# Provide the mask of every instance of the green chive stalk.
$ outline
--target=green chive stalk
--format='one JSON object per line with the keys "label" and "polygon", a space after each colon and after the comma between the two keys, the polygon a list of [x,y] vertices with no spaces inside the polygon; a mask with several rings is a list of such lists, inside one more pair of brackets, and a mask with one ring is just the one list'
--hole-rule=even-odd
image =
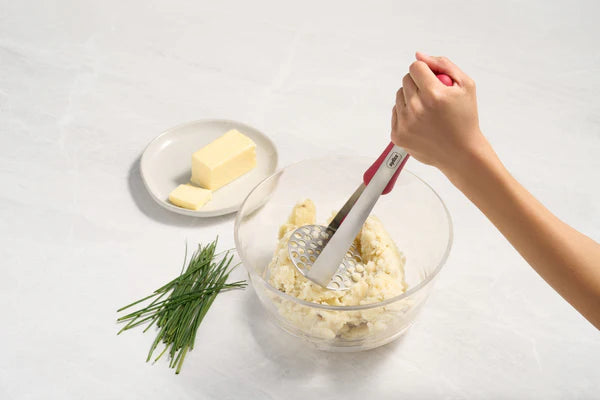
{"label": "green chive stalk", "polygon": [[187,245],[182,270],[179,276],[155,291],[150,295],[121,308],[116,312],[121,312],[144,302],[149,303],[119,318],[118,322],[126,323],[118,334],[145,323],[149,324],[143,332],[147,331],[155,324],[158,329],[158,333],[149,351],[146,361],[150,361],[159,344],[163,343],[165,347],[153,361],[159,360],[165,353],[169,354],[170,361],[169,366],[176,369],[176,374],[180,373],[186,354],[193,349],[197,330],[217,295],[222,292],[246,287],[247,283],[243,280],[230,283],[226,283],[232,270],[238,266],[232,265],[233,255],[228,251],[221,253],[216,253],[218,238],[206,246],[199,245],[197,249],[192,256],[186,268],[187,252]]}

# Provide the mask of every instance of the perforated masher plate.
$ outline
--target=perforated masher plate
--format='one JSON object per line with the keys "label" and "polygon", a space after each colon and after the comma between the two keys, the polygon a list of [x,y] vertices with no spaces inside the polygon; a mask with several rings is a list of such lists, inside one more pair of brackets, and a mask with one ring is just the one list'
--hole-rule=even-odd
{"label": "perforated masher plate", "polygon": [[[302,275],[310,279],[307,274],[321,252],[334,233],[333,229],[320,225],[307,225],[299,227],[292,233],[288,242],[288,251],[290,259]],[[362,260],[354,244],[352,244],[345,255],[338,269],[327,286],[328,289],[335,290],[347,290],[364,275],[364,268],[362,265]]]}

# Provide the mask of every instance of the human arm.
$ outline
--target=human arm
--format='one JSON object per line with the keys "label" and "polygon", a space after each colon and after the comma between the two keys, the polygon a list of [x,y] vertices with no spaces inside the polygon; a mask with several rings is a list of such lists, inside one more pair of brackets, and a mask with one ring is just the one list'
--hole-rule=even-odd
{"label": "human arm", "polygon": [[[402,146],[416,159],[439,168],[459,190],[463,192],[490,220],[534,269],[564,298],[600,330],[600,244],[562,222],[538,201],[509,173],[479,129],[475,85],[471,79],[447,59],[427,56],[417,52],[417,61],[410,66],[410,73],[403,78],[403,86],[398,92],[392,118],[392,139],[395,144]],[[449,75],[455,83],[452,87],[446,87],[437,80],[433,71]]]}

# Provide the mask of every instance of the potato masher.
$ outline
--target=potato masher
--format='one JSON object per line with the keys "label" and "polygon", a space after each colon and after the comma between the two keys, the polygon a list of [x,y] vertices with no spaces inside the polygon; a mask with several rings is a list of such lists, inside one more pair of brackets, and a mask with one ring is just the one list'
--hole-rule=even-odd
{"label": "potato masher", "polygon": [[[304,225],[293,231],[288,242],[288,252],[290,259],[299,272],[305,277],[323,287],[333,290],[346,290],[364,274],[364,269],[360,264],[362,260],[353,242],[380,196],[388,193],[392,190],[398,176],[410,156],[406,150],[390,143],[379,157],[363,175],[363,181],[342,207],[328,226],[318,225]],[[447,86],[453,86],[452,79],[444,74],[437,74],[438,79]]]}

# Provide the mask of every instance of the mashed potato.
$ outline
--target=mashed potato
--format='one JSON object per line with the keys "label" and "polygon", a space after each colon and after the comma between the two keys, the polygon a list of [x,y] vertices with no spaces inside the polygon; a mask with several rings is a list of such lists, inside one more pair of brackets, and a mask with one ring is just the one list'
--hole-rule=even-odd
{"label": "mashed potato", "polygon": [[[365,273],[346,291],[335,291],[324,288],[304,277],[294,266],[288,255],[288,241],[293,231],[300,226],[316,223],[316,209],[313,202],[308,199],[294,206],[288,221],[280,227],[278,246],[266,271],[266,278],[269,284],[281,291],[297,298],[310,302],[335,306],[350,306],[376,303],[404,293],[407,287],[404,277],[405,257],[398,249],[377,217],[369,216],[355,240],[355,244],[363,261],[357,265],[357,269]],[[385,329],[390,322],[389,306],[355,311],[341,311],[321,310],[288,301],[279,301],[278,306],[279,314],[296,327],[308,333],[322,338],[331,339],[338,337],[355,338]]]}

